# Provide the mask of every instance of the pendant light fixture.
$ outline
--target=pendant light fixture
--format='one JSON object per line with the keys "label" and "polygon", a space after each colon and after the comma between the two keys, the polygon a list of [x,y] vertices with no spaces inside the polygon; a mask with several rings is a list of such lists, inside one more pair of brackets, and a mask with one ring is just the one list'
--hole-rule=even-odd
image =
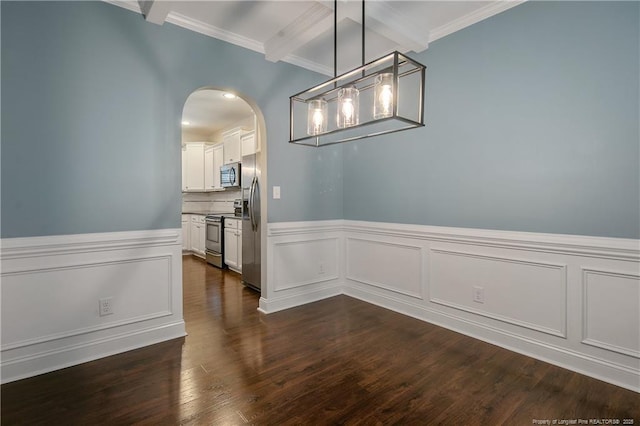
{"label": "pendant light fixture", "polygon": [[424,104],[425,66],[396,51],[365,64],[365,0],[362,1],[362,66],[341,75],[337,76],[337,0],[334,0],[334,78],[290,97],[290,143],[318,147],[390,133],[424,126]]}

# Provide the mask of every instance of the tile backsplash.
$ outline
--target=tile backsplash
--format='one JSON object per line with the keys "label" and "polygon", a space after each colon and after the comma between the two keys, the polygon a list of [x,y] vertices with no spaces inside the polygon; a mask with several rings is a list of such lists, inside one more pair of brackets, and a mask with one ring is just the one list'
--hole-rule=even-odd
{"label": "tile backsplash", "polygon": [[241,191],[237,190],[227,190],[227,191],[203,193],[182,193],[182,213],[232,213],[234,200],[241,197]]}

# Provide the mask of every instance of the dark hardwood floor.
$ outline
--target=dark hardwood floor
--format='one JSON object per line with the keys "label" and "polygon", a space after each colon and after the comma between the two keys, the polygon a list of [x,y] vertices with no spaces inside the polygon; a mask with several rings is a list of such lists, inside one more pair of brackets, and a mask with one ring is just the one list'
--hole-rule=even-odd
{"label": "dark hardwood floor", "polygon": [[257,312],[258,294],[242,286],[238,274],[218,270],[190,257],[184,258],[184,313],[189,336],[1,386],[1,424],[6,425],[186,424],[193,425],[256,425],[393,424],[410,425],[451,424],[455,425],[534,424],[534,420],[567,421],[598,419],[632,419],[640,425],[640,394],[583,376],[345,296],[341,296],[266,316]]}

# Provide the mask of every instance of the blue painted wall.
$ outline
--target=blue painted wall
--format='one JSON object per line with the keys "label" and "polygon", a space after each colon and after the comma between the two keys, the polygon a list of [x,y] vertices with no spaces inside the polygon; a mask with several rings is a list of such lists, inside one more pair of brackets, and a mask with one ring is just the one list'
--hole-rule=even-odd
{"label": "blue painted wall", "polygon": [[[269,174],[274,183],[283,186],[283,199],[273,203],[269,213],[269,221],[332,219],[342,217],[342,160],[340,148],[321,152],[288,145],[288,96],[323,80],[322,76],[287,64],[266,62],[262,55],[168,24],[159,26],[145,22],[140,15],[102,2],[1,2],[2,31],[1,234],[2,238],[99,232],[173,228],[180,227],[181,191],[180,123],[183,105],[189,94],[200,87],[213,86],[234,88],[255,100],[265,115],[269,148]],[[325,175],[320,181],[310,176]]]}
{"label": "blue painted wall", "polygon": [[170,25],[157,26],[145,22],[139,15],[102,2],[0,2],[2,24],[1,237],[14,237],[179,227],[180,203],[180,121],[183,103],[191,92],[203,86],[231,87],[253,98],[262,110],[267,124],[269,184],[282,186],[282,200],[269,200],[269,222],[341,218],[435,225],[636,238],[640,237],[639,59],[639,2],[529,2],[433,43],[424,54],[412,55],[427,65],[426,128],[317,150],[288,145],[288,96],[325,79],[321,76],[287,64],[266,62],[262,55]]}
{"label": "blue painted wall", "polygon": [[426,53],[411,56],[427,65],[426,128],[351,143],[344,146],[344,216],[348,219],[492,229],[632,238],[640,238],[639,39],[640,2],[528,2],[432,43]]}

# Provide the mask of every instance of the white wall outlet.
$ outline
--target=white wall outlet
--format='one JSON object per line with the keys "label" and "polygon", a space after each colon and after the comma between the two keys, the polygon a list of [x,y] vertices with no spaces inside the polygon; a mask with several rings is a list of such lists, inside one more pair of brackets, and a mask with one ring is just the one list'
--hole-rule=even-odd
{"label": "white wall outlet", "polygon": [[319,274],[324,274],[325,272],[325,266],[323,262],[320,262],[319,264],[319,268],[318,270]]}
{"label": "white wall outlet", "polygon": [[473,290],[473,295],[472,297],[474,302],[480,303],[484,303],[485,297],[484,292],[484,288],[479,286],[474,286],[472,290]]}
{"label": "white wall outlet", "polygon": [[111,297],[106,297],[108,298],[103,298],[99,299],[99,315],[102,316],[113,314],[113,298]]}
{"label": "white wall outlet", "polygon": [[281,197],[281,195],[280,186],[273,186],[273,199],[280,199]]}

